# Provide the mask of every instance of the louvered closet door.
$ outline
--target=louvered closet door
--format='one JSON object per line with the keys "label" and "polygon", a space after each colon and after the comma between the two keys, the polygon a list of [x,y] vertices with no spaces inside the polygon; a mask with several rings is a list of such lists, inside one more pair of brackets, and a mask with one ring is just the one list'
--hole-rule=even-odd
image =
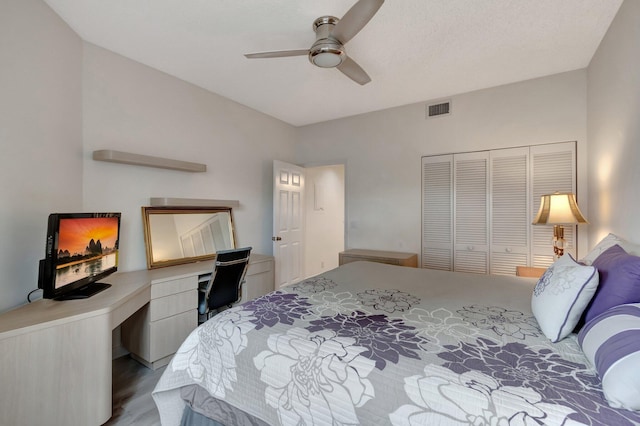
{"label": "louvered closet door", "polygon": [[488,273],[488,248],[489,244],[488,227],[488,188],[489,152],[454,154],[454,218],[454,271],[484,273]]}
{"label": "louvered closet door", "polygon": [[[567,142],[546,145],[530,146],[531,163],[532,195],[532,206],[530,220],[532,222],[538,211],[540,204],[540,196],[556,192],[576,192],[576,142]],[[553,244],[553,226],[547,225],[530,225],[532,238],[531,250],[532,254],[532,266],[541,267],[548,267],[554,260],[552,244]],[[575,255],[576,239],[576,226],[565,226],[564,237],[566,241],[565,250]]]}
{"label": "louvered closet door", "polygon": [[453,269],[453,155],[443,155],[422,158],[422,249],[422,267],[449,271]]}
{"label": "louvered closet door", "polygon": [[490,215],[491,219],[490,234],[490,274],[516,275],[516,266],[529,265],[529,233],[530,229],[529,208],[529,180],[528,175],[529,147],[491,151],[490,158]]}

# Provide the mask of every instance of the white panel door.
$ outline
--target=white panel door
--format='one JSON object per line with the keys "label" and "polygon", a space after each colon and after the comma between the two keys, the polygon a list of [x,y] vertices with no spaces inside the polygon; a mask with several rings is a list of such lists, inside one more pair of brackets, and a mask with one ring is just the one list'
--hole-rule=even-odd
{"label": "white panel door", "polygon": [[[540,199],[542,195],[557,192],[571,192],[576,193],[576,142],[566,142],[545,145],[531,146],[530,151],[531,158],[532,202],[532,207],[530,211],[530,223],[534,220],[540,205]],[[547,267],[554,262],[553,245],[553,226],[547,225],[530,225],[532,238],[531,250],[532,256],[532,266],[539,267]],[[565,250],[575,256],[576,250],[576,226],[567,226],[564,231]]]}
{"label": "white panel door", "polygon": [[304,228],[304,191],[305,179],[304,168],[280,161],[274,161],[273,172],[274,181],[273,190],[274,201],[273,206],[273,235],[275,266],[275,289],[298,282],[303,278]]}
{"label": "white panel door", "polygon": [[453,155],[422,157],[422,254],[421,267],[425,268],[445,270],[449,271],[453,270]]}
{"label": "white panel door", "polygon": [[489,265],[488,253],[489,243],[488,198],[489,182],[489,151],[454,155],[454,219],[454,270],[463,272],[488,273]]}
{"label": "white panel door", "polygon": [[490,162],[490,269],[490,274],[516,275],[516,266],[524,266],[529,264],[530,219],[529,172],[529,147],[524,147],[517,148],[503,149],[491,151]]}

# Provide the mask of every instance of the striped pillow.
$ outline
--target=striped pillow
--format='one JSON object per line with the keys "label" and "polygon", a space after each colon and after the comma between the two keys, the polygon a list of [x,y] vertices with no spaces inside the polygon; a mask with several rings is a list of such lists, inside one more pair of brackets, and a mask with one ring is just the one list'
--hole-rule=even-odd
{"label": "striped pillow", "polygon": [[609,309],[588,322],[579,334],[578,340],[587,358],[595,368],[602,382],[603,392],[611,407],[624,408],[631,410],[640,410],[640,303],[618,305]]}

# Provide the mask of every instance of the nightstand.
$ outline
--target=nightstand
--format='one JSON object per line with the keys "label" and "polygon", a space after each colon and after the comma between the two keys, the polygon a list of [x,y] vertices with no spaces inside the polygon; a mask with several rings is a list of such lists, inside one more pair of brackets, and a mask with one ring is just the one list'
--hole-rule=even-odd
{"label": "nightstand", "polygon": [[519,276],[524,277],[539,278],[543,275],[547,268],[534,267],[522,266],[516,266],[516,275]]}

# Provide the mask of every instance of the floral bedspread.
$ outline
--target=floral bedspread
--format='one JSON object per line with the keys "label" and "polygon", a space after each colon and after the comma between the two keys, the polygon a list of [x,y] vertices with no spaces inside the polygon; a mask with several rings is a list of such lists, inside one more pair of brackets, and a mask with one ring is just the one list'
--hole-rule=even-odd
{"label": "floral bedspread", "polygon": [[[640,414],[608,407],[597,376],[584,357],[574,335],[554,345],[545,338],[530,311],[531,292],[536,281],[528,279],[453,273],[391,266],[357,261],[220,313],[194,331],[181,346],[153,392],[164,424],[178,424],[185,402],[180,397],[179,388],[195,384],[205,389],[211,396],[243,411],[251,418],[273,425],[608,425],[640,424]],[[230,424],[234,421],[214,414],[219,422]]]}

